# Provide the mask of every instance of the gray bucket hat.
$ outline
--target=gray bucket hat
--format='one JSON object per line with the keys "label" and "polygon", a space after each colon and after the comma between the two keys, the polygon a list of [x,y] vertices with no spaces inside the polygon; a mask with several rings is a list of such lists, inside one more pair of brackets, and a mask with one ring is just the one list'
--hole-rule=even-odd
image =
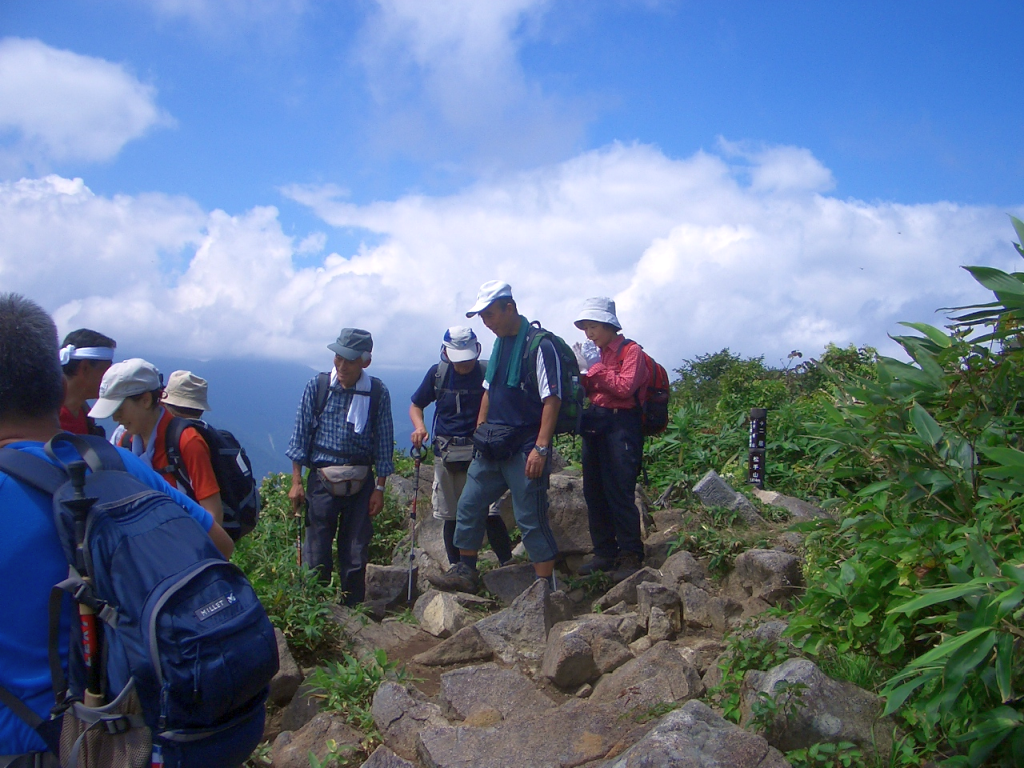
{"label": "gray bucket hat", "polygon": [[606,297],[593,297],[586,300],[573,325],[582,330],[580,323],[584,321],[594,321],[609,324],[620,330],[622,326],[616,316],[615,302],[611,299]]}
{"label": "gray bucket hat", "polygon": [[366,359],[372,351],[373,343],[371,334],[365,330],[354,328],[343,328],[335,342],[327,347],[336,354],[348,360],[354,360],[361,358]]}

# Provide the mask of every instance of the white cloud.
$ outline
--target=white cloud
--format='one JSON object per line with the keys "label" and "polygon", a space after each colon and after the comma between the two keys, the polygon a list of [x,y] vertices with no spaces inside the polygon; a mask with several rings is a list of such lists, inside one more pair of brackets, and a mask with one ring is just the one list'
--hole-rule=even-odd
{"label": "white cloud", "polygon": [[155,104],[155,88],[141,82],[121,66],[104,60],[50,47],[37,40],[6,38],[0,41],[0,174],[22,173],[26,168],[39,168],[66,161],[105,161],[115,156],[126,143],[143,135],[154,126],[172,122]]}
{"label": "white cloud", "polygon": [[[940,203],[911,206],[837,199],[815,191],[823,181],[822,168],[810,155],[792,151],[766,152],[764,163],[785,185],[757,186],[749,182],[764,171],[756,157],[739,172],[720,156],[701,153],[679,161],[649,147],[614,145],[546,168],[467,188],[447,197],[414,196],[356,206],[330,188],[290,188],[287,195],[309,206],[331,226],[373,232],[373,242],[350,254],[329,253],[308,264],[323,235],[285,236],[275,208],[262,206],[234,216],[221,211],[204,212],[190,200],[160,196],[102,198],[79,181],[52,177],[0,185],[0,288],[30,294],[56,313],[62,331],[85,325],[114,335],[122,350],[194,357],[256,356],[323,364],[325,343],[347,324],[373,331],[378,366],[422,367],[431,362],[445,326],[463,322],[480,283],[498,277],[510,280],[523,313],[573,341],[578,335],[571,322],[585,297],[614,296],[626,331],[667,366],[724,347],[779,363],[793,349],[816,356],[827,342],[884,345],[900,319],[942,323],[934,309],[988,298],[958,265],[985,264],[1016,270],[1020,260],[1009,243],[1014,234],[1002,210]],[[491,336],[474,320],[487,345]]]}
{"label": "white cloud", "polygon": [[444,159],[487,165],[496,162],[527,164],[565,156],[581,138],[586,118],[581,104],[571,104],[543,91],[537,83],[528,80],[518,59],[526,25],[542,16],[549,0],[439,0],[425,4],[420,0],[377,0],[378,11],[369,18],[357,57],[368,73],[370,91],[378,108],[373,138],[390,149],[420,153],[438,150]]}

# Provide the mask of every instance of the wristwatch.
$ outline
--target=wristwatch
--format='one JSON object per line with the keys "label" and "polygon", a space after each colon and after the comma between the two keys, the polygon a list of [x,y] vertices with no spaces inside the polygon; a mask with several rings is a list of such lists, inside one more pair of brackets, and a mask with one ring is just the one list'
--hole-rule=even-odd
{"label": "wristwatch", "polygon": [[382,492],[384,492],[386,485],[386,484],[377,483],[375,486],[375,490]]}
{"label": "wristwatch", "polygon": [[548,455],[550,449],[549,446],[545,446],[535,445],[534,449],[539,455],[544,456]]}

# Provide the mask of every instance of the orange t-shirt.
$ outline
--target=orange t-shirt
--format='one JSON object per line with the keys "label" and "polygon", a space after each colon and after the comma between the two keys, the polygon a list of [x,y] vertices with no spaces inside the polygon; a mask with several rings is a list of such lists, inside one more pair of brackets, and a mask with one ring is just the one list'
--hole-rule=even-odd
{"label": "orange t-shirt", "polygon": [[[196,501],[201,501],[218,494],[220,490],[211,463],[209,447],[198,432],[193,427],[187,427],[181,434],[180,451],[193,491],[192,495]],[[166,409],[158,422],[153,457],[153,468],[173,487],[179,488],[175,474],[162,472],[168,465],[168,458],[166,448],[166,436],[167,428],[174,416]]]}

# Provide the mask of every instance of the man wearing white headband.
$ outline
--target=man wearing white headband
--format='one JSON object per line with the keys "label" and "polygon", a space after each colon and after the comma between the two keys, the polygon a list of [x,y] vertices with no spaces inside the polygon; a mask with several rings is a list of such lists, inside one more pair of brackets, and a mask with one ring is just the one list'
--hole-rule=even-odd
{"label": "man wearing white headband", "polygon": [[105,436],[104,430],[87,415],[89,409],[86,401],[97,399],[103,376],[112,363],[116,342],[107,336],[89,329],[78,329],[68,334],[61,345],[60,360],[67,387],[65,399],[60,411],[60,426],[65,431],[77,434],[91,434]]}

